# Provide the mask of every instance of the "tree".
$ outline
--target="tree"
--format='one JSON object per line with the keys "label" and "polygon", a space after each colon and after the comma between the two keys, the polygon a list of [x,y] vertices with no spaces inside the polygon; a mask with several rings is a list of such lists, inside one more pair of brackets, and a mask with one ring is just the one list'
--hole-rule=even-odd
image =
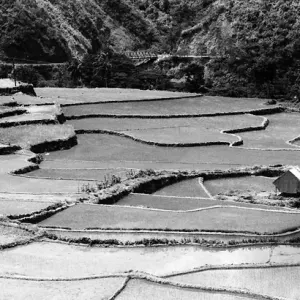
{"label": "tree", "polygon": [[186,77],[186,89],[190,92],[200,92],[203,88],[205,82],[204,79],[204,66],[202,65],[198,65],[194,63],[193,63],[189,65],[183,70]]}
{"label": "tree", "polygon": [[113,52],[110,48],[106,48],[96,54],[86,54],[80,66],[80,74],[82,74],[82,78],[85,85],[93,87],[126,87],[129,83],[129,78],[133,75],[135,68],[131,60],[124,55]]}

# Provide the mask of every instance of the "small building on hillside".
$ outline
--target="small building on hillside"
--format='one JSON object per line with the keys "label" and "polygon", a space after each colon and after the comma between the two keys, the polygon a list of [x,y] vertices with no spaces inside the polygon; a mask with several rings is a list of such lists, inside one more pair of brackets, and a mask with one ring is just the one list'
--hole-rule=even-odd
{"label": "small building on hillside", "polygon": [[293,168],[287,171],[275,180],[273,183],[278,191],[283,194],[291,195],[295,195],[300,194],[300,169],[296,168]]}

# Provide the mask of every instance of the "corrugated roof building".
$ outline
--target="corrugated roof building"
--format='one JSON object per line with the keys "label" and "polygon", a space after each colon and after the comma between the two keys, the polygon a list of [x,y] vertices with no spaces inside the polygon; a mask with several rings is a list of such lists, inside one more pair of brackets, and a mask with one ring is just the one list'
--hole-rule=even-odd
{"label": "corrugated roof building", "polygon": [[295,195],[300,194],[300,170],[297,168],[292,168],[286,172],[276,179],[273,183],[276,187],[278,191],[284,194],[286,194]]}

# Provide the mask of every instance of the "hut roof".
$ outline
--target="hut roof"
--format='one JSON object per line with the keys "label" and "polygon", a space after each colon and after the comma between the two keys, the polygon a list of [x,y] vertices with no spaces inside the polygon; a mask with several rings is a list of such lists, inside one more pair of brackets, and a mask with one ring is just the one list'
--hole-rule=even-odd
{"label": "hut roof", "polygon": [[298,168],[293,168],[289,170],[296,178],[300,180],[300,169]]}
{"label": "hut roof", "polygon": [[281,179],[285,177],[288,172],[292,174],[299,182],[300,180],[300,169],[298,167],[294,167],[290,169],[283,174],[273,181],[273,184],[277,186],[277,185],[280,181]]}

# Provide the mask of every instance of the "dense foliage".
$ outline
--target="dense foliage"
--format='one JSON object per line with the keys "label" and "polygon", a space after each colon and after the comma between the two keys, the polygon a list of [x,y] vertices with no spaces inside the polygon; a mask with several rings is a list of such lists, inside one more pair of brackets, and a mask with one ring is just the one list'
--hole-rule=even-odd
{"label": "dense foliage", "polygon": [[232,96],[255,96],[272,98],[291,97],[299,93],[300,33],[300,25],[299,21],[300,5],[299,1],[287,1],[281,0],[251,1],[232,0],[224,2],[215,1],[204,9],[202,13],[203,17],[199,23],[191,28],[184,31],[181,41],[182,48],[193,46],[190,50],[195,53],[199,53],[199,49],[205,47],[209,53],[223,56],[223,58],[213,59],[207,66],[208,73],[207,80],[213,87],[212,92]]}
{"label": "dense foliage", "polygon": [[[186,84],[183,88],[193,91],[208,90],[212,93],[233,96],[254,96],[276,98],[291,98],[299,94],[300,38],[300,3],[295,0],[286,1],[282,0],[249,1],[239,0],[222,1],[218,0],[84,0],[0,0],[0,56],[13,56],[21,58],[54,62],[67,61],[71,64],[67,68],[59,67],[54,72],[55,76],[49,80],[46,73],[33,76],[32,80],[42,85],[52,81],[53,85],[126,86],[156,88],[162,82],[161,88],[170,88],[167,78],[179,80],[183,78]],[[159,52],[196,55],[207,54],[220,57],[213,58],[208,62],[188,61],[170,65],[169,69],[165,65],[160,69],[156,65],[141,70],[134,67],[130,61],[116,53],[125,50],[136,50],[147,49]],[[105,54],[107,48],[113,49],[115,53]],[[23,70],[19,76],[24,78],[27,72]]]}

